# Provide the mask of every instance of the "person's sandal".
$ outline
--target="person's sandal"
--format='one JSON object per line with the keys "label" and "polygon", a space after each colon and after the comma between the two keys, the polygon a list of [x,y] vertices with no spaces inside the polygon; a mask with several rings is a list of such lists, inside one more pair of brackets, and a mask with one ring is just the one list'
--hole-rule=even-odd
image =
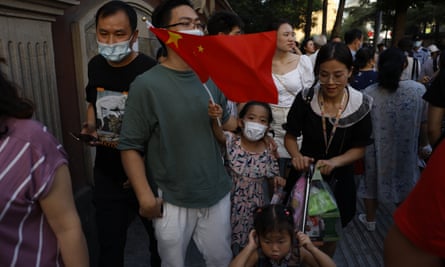
{"label": "person's sandal", "polygon": [[361,223],[363,223],[367,230],[371,232],[375,231],[376,227],[376,222],[374,221],[367,221],[367,219],[366,214],[359,214],[358,218]]}

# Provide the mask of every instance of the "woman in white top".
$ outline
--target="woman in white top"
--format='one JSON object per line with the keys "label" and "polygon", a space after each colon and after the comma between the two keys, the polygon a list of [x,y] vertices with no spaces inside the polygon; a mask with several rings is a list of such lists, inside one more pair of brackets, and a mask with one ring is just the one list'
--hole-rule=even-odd
{"label": "woman in white top", "polygon": [[285,132],[282,126],[286,122],[287,114],[293,102],[295,97],[302,89],[311,87],[314,81],[314,77],[312,64],[310,60],[307,56],[302,56],[292,53],[292,48],[295,42],[295,33],[290,23],[284,20],[280,20],[271,25],[270,30],[277,30],[277,45],[274,57],[272,63],[272,71],[273,79],[278,90],[278,104],[271,104],[274,120],[271,124],[271,128],[274,133],[274,139],[277,144],[280,166],[280,176],[286,177],[287,166],[291,158],[284,146],[284,136]]}

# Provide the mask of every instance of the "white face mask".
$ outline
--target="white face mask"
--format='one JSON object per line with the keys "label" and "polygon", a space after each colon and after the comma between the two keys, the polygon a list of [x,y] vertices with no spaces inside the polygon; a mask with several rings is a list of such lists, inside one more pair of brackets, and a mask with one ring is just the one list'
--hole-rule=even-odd
{"label": "white face mask", "polygon": [[266,131],[268,127],[262,124],[254,122],[248,121],[244,121],[244,127],[243,132],[245,137],[250,141],[257,141],[261,139],[265,136]]}
{"label": "white face mask", "polygon": [[197,29],[192,29],[194,30],[181,30],[177,32],[179,32],[187,34],[199,36],[203,36],[204,34],[205,33],[201,30]]}
{"label": "white face mask", "polygon": [[121,42],[112,44],[100,43],[102,42],[97,41],[98,47],[98,51],[103,57],[109,61],[114,62],[119,62],[121,61],[131,53],[130,40],[131,42],[132,38],[131,36],[130,39],[126,41]]}

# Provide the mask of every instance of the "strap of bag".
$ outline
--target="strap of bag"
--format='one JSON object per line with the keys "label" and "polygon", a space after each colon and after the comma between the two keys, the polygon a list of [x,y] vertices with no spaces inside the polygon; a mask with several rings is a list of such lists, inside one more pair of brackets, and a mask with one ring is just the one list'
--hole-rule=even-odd
{"label": "strap of bag", "polygon": [[[332,192],[335,192],[336,187],[338,180],[336,176],[336,170],[334,170],[331,176],[331,178],[328,183],[331,188]],[[343,149],[347,128],[346,129],[345,127],[343,136],[339,150],[339,155]]]}
{"label": "strap of bag", "polygon": [[313,85],[308,89],[308,93],[307,94],[304,98],[305,103],[309,105],[310,105],[311,102],[313,98],[315,93],[315,89],[314,88],[316,84],[316,80]]}

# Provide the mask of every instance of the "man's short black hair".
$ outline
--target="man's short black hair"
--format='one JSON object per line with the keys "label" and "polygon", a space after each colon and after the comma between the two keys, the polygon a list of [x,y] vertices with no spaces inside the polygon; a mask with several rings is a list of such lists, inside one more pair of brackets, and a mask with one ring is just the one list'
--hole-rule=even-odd
{"label": "man's short black hair", "polygon": [[413,46],[413,42],[411,38],[407,37],[403,37],[398,41],[397,46],[398,48],[405,52],[410,52]]}
{"label": "man's short black hair", "polygon": [[97,28],[99,18],[104,18],[115,14],[119,11],[124,11],[128,18],[132,32],[136,31],[137,25],[137,15],[135,10],[128,4],[122,1],[117,0],[113,0],[113,1],[108,2],[99,8],[97,12],[96,11],[95,20],[96,26]]}
{"label": "man's short black hair", "polygon": [[153,26],[161,28],[169,24],[169,23],[171,19],[171,11],[175,8],[179,6],[185,5],[190,7],[193,8],[192,4],[187,0],[167,0],[158,5],[155,9],[152,14],[152,22]]}
{"label": "man's short black hair", "polygon": [[240,17],[236,14],[232,12],[224,10],[220,10],[213,13],[209,19],[207,25],[207,31],[209,35],[216,35],[221,32],[222,33],[227,34],[231,32],[234,27],[238,26],[241,30],[244,28],[244,24]]}
{"label": "man's short black hair", "polygon": [[[179,6],[185,5],[190,7],[193,8],[192,4],[187,0],[167,0],[158,5],[155,9],[152,14],[152,22],[153,26],[160,28],[162,28],[168,25],[171,19],[172,13],[171,11],[175,8]],[[161,45],[163,54],[165,51],[165,56],[168,56],[167,52],[167,48],[165,44],[159,38],[158,39]]]}
{"label": "man's short black hair", "polygon": [[361,30],[355,28],[348,31],[344,34],[344,40],[347,45],[351,44],[355,41],[354,40],[358,39],[360,40],[362,38],[363,34]]}

